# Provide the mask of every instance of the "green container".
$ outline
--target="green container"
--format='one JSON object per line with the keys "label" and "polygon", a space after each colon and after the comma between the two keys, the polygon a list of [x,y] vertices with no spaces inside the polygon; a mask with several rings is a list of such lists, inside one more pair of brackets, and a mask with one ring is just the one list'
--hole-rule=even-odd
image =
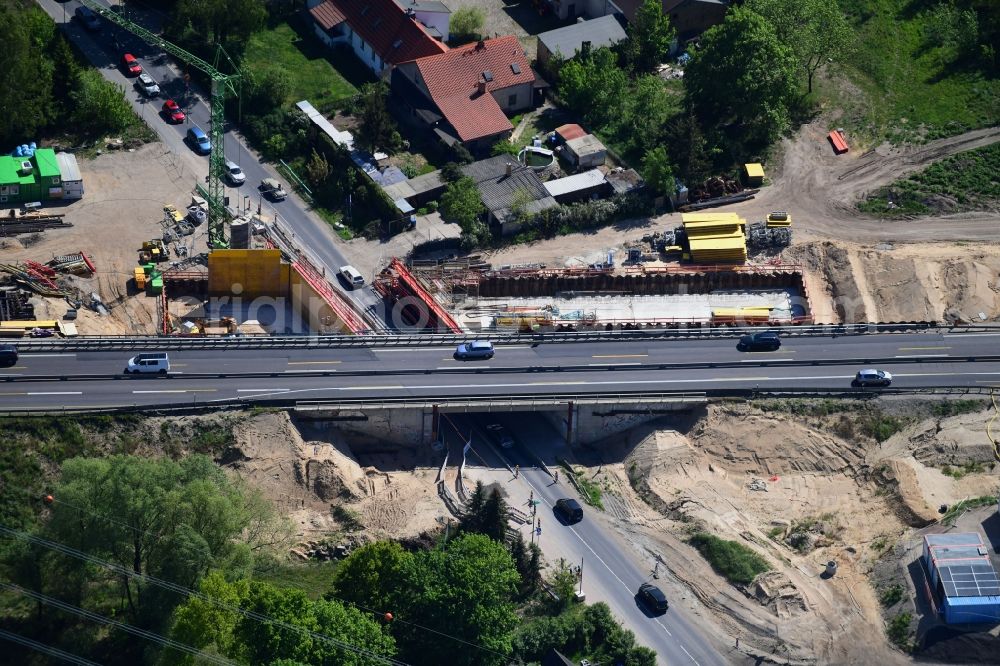
{"label": "green container", "polygon": [[158,294],[162,292],[163,286],[163,282],[162,277],[159,276],[152,279],[150,283],[150,291],[154,294]]}

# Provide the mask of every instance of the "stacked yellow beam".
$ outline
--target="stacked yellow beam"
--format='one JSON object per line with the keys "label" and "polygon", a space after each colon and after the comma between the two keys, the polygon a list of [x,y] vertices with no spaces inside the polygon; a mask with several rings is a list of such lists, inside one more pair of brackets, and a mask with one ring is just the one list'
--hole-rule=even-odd
{"label": "stacked yellow beam", "polygon": [[734,213],[717,213],[696,213],[682,214],[682,219],[690,248],[691,260],[696,263],[744,263],[747,258],[744,230],[745,220]]}
{"label": "stacked yellow beam", "polygon": [[736,307],[732,308],[722,307],[712,309],[712,323],[745,325],[754,324],[764,324],[769,322],[771,317],[771,312],[773,308],[769,306],[748,306],[744,307]]}

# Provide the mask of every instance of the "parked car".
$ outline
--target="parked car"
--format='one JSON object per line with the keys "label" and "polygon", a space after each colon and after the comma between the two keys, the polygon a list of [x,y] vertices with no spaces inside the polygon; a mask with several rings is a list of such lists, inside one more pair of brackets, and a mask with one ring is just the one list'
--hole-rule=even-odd
{"label": "parked car", "polygon": [[231,185],[236,186],[242,185],[245,181],[246,177],[240,166],[230,160],[226,160],[224,166],[226,179]]}
{"label": "parked car", "polygon": [[84,6],[78,6],[74,12],[74,16],[81,24],[86,29],[90,31],[98,31],[101,27],[100,18],[95,12],[88,7]]}
{"label": "parked car", "polygon": [[347,265],[340,267],[338,274],[343,280],[352,290],[364,286],[365,282],[364,276],[360,272],[360,271],[351,265]]}
{"label": "parked car", "polygon": [[892,377],[891,373],[881,370],[869,368],[860,370],[851,384],[856,387],[875,386],[887,387],[891,385]]}
{"label": "parked car", "polygon": [[137,77],[135,85],[146,97],[157,97],[160,93],[160,88],[148,73],[143,72]]}
{"label": "parked car", "polygon": [[567,498],[556,500],[553,510],[555,513],[562,517],[567,524],[573,524],[582,521],[583,515],[583,510],[581,505],[575,499]]}
{"label": "parked car", "polygon": [[662,613],[669,609],[669,603],[665,594],[656,586],[650,583],[644,583],[639,588],[637,595],[639,599],[651,612],[658,613]]}
{"label": "parked car", "polygon": [[143,72],[143,69],[136,58],[131,53],[126,53],[122,55],[121,63],[123,68],[128,75],[133,76],[137,76]]}
{"label": "parked car", "polygon": [[200,154],[205,155],[209,154],[212,150],[212,146],[209,138],[200,127],[194,126],[187,130],[186,137],[192,148]]}
{"label": "parked car", "polygon": [[186,117],[184,112],[175,101],[171,99],[167,99],[163,104],[161,111],[166,119],[170,122],[176,124],[183,123]]}
{"label": "parked car", "polygon": [[474,342],[465,343],[458,345],[454,354],[455,360],[465,360],[492,359],[495,353],[494,347],[492,343],[488,341],[472,341]]}
{"label": "parked car", "polygon": [[774,351],[780,348],[781,342],[777,332],[766,331],[751,334],[743,335],[736,346],[739,351]]}
{"label": "parked car", "polygon": [[264,196],[275,202],[284,200],[287,196],[287,192],[283,188],[280,182],[272,178],[267,178],[262,180],[258,188]]}
{"label": "parked car", "polygon": [[130,358],[124,371],[127,374],[159,374],[164,375],[168,373],[170,369],[170,364],[167,352],[155,352],[153,353],[144,353],[138,354]]}
{"label": "parked car", "polygon": [[493,423],[486,426],[486,429],[497,443],[506,450],[514,446],[514,439],[503,425],[497,423]]}

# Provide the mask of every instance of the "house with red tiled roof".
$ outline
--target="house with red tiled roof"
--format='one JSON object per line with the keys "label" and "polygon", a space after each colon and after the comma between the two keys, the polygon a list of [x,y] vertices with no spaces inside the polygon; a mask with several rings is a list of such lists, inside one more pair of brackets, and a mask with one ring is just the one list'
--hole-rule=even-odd
{"label": "house with red tiled roof", "polygon": [[[377,75],[381,76],[400,63],[423,57],[445,53],[449,50],[442,40],[448,38],[435,27],[428,28],[419,18],[416,9],[421,7],[405,5],[394,0],[309,0],[308,9],[317,37],[329,46],[343,45],[350,48],[359,59]],[[435,3],[436,15],[448,10],[440,2]],[[425,11],[421,15],[434,13]]]}
{"label": "house with red tiled roof", "polygon": [[391,84],[394,96],[406,107],[415,120],[434,131],[440,139],[449,144],[462,143],[473,152],[483,152],[497,140],[508,137],[513,128],[507,116],[533,107],[535,103],[535,88],[545,84],[536,77],[516,36],[506,36],[477,42],[451,49],[445,53],[419,58],[399,64],[392,73]]}

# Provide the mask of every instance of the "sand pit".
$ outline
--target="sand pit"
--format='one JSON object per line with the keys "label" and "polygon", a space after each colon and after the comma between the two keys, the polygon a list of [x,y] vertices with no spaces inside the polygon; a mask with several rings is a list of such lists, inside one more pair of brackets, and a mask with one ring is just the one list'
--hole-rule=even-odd
{"label": "sand pit", "polygon": [[[885,639],[880,605],[870,577],[874,564],[910,530],[938,517],[938,504],[995,491],[998,478],[987,464],[957,479],[942,473],[941,464],[959,465],[979,460],[987,449],[984,433],[987,411],[917,422],[881,445],[853,429],[847,439],[843,420],[855,417],[849,404],[842,413],[803,416],[760,410],[750,405],[710,405],[704,413],[638,428],[621,439],[599,444],[602,458],[621,462],[601,466],[596,478],[602,485],[608,513],[644,557],[658,557],[713,615],[705,620],[727,635],[739,637],[747,654],[812,663],[908,663],[908,659],[893,649]],[[774,569],[740,590],[714,573],[702,557],[683,541],[694,526],[750,547],[767,559]],[[827,561],[836,560],[840,569],[832,579],[822,576]]]}

